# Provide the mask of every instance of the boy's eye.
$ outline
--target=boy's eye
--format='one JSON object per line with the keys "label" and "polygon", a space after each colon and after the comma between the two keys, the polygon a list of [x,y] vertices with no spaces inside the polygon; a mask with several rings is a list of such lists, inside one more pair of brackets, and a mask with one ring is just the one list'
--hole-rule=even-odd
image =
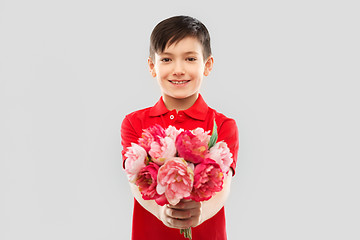
{"label": "boy's eye", "polygon": [[196,61],[196,58],[190,57],[186,59],[189,61]]}
{"label": "boy's eye", "polygon": [[172,60],[169,58],[162,58],[161,61],[164,62],[168,62]]}

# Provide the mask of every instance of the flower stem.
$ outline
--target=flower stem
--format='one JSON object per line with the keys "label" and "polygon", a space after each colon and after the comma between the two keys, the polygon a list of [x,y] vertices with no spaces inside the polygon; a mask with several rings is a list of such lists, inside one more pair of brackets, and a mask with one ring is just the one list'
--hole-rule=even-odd
{"label": "flower stem", "polygon": [[184,237],[190,239],[191,240],[192,238],[192,236],[191,227],[190,227],[186,229],[181,229],[180,232],[182,234],[184,234]]}

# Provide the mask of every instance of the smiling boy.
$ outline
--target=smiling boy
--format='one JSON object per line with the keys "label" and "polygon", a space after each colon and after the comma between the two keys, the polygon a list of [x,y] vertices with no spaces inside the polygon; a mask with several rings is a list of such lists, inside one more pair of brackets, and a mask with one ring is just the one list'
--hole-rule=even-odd
{"label": "smiling boy", "polygon": [[176,205],[169,205],[160,206],[152,200],[143,200],[138,189],[134,184],[130,184],[132,192],[135,198],[134,205],[132,239],[137,240],[149,239],[168,240],[184,239],[177,229],[193,228],[193,239],[220,240],[227,240],[226,231],[224,205],[230,191],[231,178],[235,171],[238,148],[238,131],[235,121],[207,106],[199,91],[204,76],[208,76],[212,69],[214,60],[211,54],[210,37],[206,28],[199,20],[186,16],[176,16],[162,21],[153,30],[150,41],[150,54],[148,63],[151,75],[157,79],[162,95],[159,101],[152,107],[139,110],[127,115],[123,121],[121,128],[121,134],[123,149],[123,158],[126,162],[125,152],[127,147],[141,136],[142,130],[158,123],[165,128],[170,125],[180,128],[191,130],[200,127],[206,130],[211,130],[215,121],[218,127],[218,141],[224,140],[228,144],[234,160],[231,166],[231,170],[224,180],[223,189],[209,200],[204,202],[197,202],[189,200],[183,200]]}

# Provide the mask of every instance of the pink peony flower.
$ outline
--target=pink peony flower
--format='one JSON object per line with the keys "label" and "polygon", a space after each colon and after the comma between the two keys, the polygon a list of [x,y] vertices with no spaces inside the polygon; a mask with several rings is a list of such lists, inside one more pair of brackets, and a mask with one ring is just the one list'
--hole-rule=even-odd
{"label": "pink peony flower", "polygon": [[197,136],[192,133],[190,132],[192,131],[184,130],[186,131],[180,133],[177,138],[175,144],[178,151],[178,155],[183,158],[187,161],[191,162],[196,164],[201,162],[204,160],[205,156],[208,152],[208,145],[205,141],[201,141]]}
{"label": "pink peony flower", "polygon": [[194,175],[194,182],[193,189],[191,195],[191,199],[198,202],[208,200],[217,192],[221,191],[223,187],[223,183],[224,175],[221,170],[220,166],[212,159],[206,158],[203,162],[195,166]]}
{"label": "pink peony flower", "polygon": [[137,175],[144,166],[145,168],[145,162],[147,158],[147,153],[144,148],[134,143],[130,145],[132,146],[127,148],[127,152],[125,154],[126,159],[125,162],[125,170],[128,176],[130,182],[134,182],[136,179]]}
{"label": "pink peony flower", "polygon": [[155,141],[151,143],[149,154],[152,158],[152,161],[159,165],[163,165],[167,159],[174,157],[175,157],[176,153],[176,149],[174,140],[173,139],[169,137],[165,137],[165,138],[160,139],[159,143]]}
{"label": "pink peony flower", "polygon": [[177,129],[173,126],[169,125],[168,128],[165,129],[166,136],[170,137],[171,138],[175,141],[177,137],[180,133],[184,131],[184,129],[179,129],[179,130]]}
{"label": "pink peony flower", "polygon": [[201,141],[201,142],[207,145],[209,144],[210,138],[211,136],[209,135],[210,131],[204,131],[204,129],[202,128],[197,128],[193,130],[190,131]]}
{"label": "pink peony flower", "polygon": [[215,162],[219,164],[222,170],[222,172],[227,174],[229,172],[230,166],[231,165],[233,161],[232,156],[232,154],[226,143],[227,142],[222,141],[221,142],[217,142],[210,150],[206,157],[215,160]]}
{"label": "pink peony flower", "polygon": [[[183,158],[175,157],[168,160],[165,164],[161,166],[158,173],[158,177],[157,182],[158,180],[157,190],[158,194],[165,194],[166,199],[170,204],[175,205],[182,199],[190,196],[191,191],[193,186],[194,174],[192,169],[188,165],[186,161]],[[163,203],[164,205],[164,201],[157,201],[158,204]]]}
{"label": "pink peony flower", "polygon": [[148,165],[141,169],[138,175],[135,183],[138,186],[144,200],[151,200],[156,199],[160,197],[156,190],[157,182],[157,176],[159,168],[157,164],[150,162],[149,165]]}
{"label": "pink peony flower", "polygon": [[160,143],[160,139],[164,138],[166,135],[165,130],[160,125],[156,124],[155,125],[143,130],[142,137],[138,139],[138,142],[140,146],[141,146],[148,152],[150,149],[151,144],[155,141]]}

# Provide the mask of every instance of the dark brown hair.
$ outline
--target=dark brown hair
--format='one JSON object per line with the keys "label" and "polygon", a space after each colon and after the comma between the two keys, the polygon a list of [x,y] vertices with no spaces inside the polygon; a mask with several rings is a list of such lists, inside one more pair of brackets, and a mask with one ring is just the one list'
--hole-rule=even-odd
{"label": "dark brown hair", "polygon": [[211,55],[210,36],[208,31],[204,24],[198,20],[192,17],[188,16],[175,16],[164,20],[157,24],[153,30],[150,39],[150,57],[154,60],[155,53],[162,53],[166,47],[178,42],[186,37],[190,37],[189,36],[197,38],[201,44],[203,48],[203,53],[204,61]]}

